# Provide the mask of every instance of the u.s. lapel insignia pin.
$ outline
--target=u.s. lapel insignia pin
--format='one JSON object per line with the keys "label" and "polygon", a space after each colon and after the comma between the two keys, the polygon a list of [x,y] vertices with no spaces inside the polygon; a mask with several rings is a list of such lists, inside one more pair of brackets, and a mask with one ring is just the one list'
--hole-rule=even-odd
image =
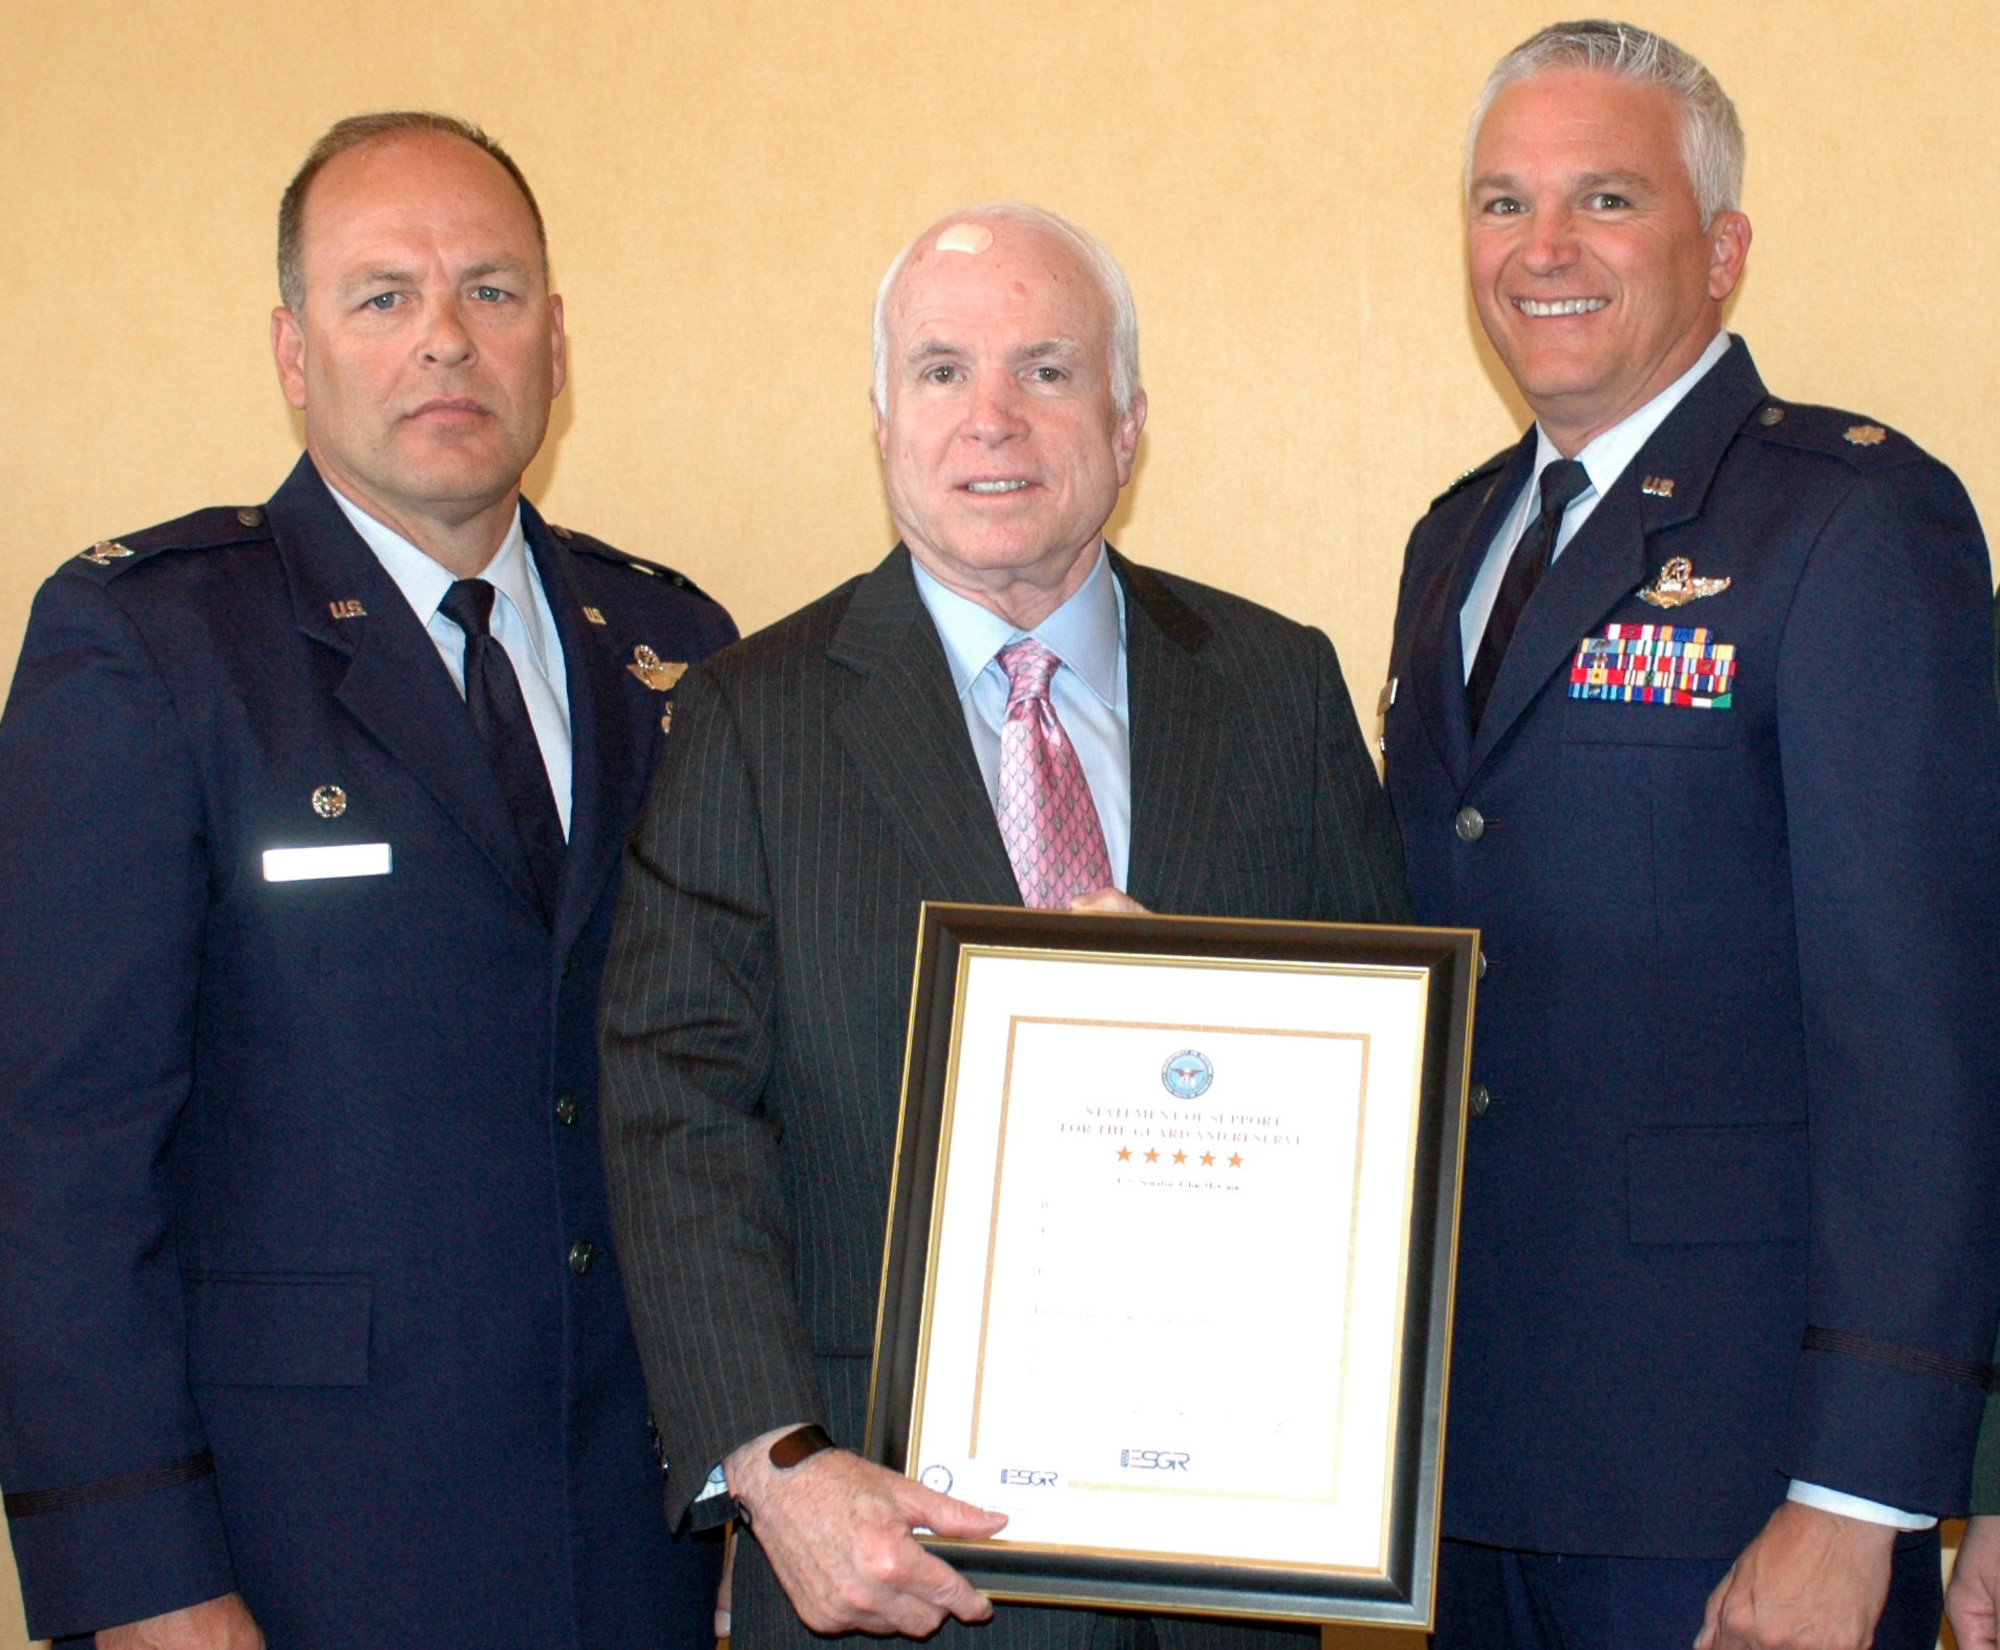
{"label": "u.s. lapel insignia pin", "polygon": [[359,599],[345,599],[329,602],[328,606],[331,617],[338,621],[366,617],[366,607]]}
{"label": "u.s. lapel insignia pin", "polygon": [[109,566],[113,560],[130,557],[136,553],[116,541],[101,541],[79,554],[81,558],[101,567]]}
{"label": "u.s. lapel insignia pin", "polygon": [[1675,483],[1673,478],[1649,475],[1642,480],[1641,490],[1642,494],[1663,499],[1671,499],[1674,493]]}
{"label": "u.s. lapel insignia pin", "polygon": [[630,672],[649,687],[660,692],[670,691],[689,667],[683,662],[663,661],[650,647],[642,643],[634,647],[634,661],[626,666]]}
{"label": "u.s. lapel insignia pin", "polygon": [[607,621],[601,609],[591,605],[582,605],[582,613],[588,622],[596,626],[604,626]]}
{"label": "u.s. lapel insignia pin", "polygon": [[1668,560],[1654,579],[1641,586],[1638,595],[1648,604],[1662,608],[1674,608],[1695,600],[1713,596],[1729,588],[1732,582],[1730,578],[1708,578],[1695,576],[1689,558],[1675,557]]}

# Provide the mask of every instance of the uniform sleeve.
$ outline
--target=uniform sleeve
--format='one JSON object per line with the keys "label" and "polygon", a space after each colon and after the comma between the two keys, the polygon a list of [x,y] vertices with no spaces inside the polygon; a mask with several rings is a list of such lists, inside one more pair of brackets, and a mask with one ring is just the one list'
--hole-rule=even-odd
{"label": "uniform sleeve", "polygon": [[168,1173],[171,1143],[189,1092],[207,879],[201,801],[194,762],[165,689],[136,632],[105,588],[64,573],[38,596],[0,733],[0,1255],[0,1478],[32,1636],[84,1633],[211,1598],[234,1587],[206,1441],[187,1383],[183,1308]]}
{"label": "uniform sleeve", "polygon": [[1365,745],[1337,657],[1328,638],[1314,630],[1315,712],[1317,731],[1316,863],[1319,867],[1318,920],[1406,924],[1410,919],[1400,832]]}
{"label": "uniform sleeve", "polygon": [[1947,1514],[1962,1510],[2000,1297],[2000,1185],[2000,945],[2000,717],[1993,692],[1987,553],[1969,502],[1949,471],[1922,460],[1861,475],[1823,525],[1805,564],[1779,650],[1778,731],[1804,1012],[1811,1158],[1807,1328],[1794,1387],[1789,1476],[1901,1508]]}
{"label": "uniform sleeve", "polygon": [[778,1125],[763,1104],[774,1051],[775,943],[756,798],[729,707],[708,673],[697,668],[681,684],[672,734],[628,849],[600,1011],[603,1153],[629,1302],[658,1427],[669,1459],[668,1505],[676,1522],[698,1494],[711,1467],[740,1444],[782,1424],[826,1419],[794,1293],[792,1221],[780,1162]]}

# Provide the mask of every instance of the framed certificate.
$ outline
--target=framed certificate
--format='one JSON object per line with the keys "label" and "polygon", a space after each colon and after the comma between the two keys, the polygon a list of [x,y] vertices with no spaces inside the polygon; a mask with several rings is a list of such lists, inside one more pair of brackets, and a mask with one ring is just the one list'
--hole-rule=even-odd
{"label": "framed certificate", "polygon": [[869,1458],[1010,1518],[994,1540],[927,1542],[995,1598],[1212,1614],[1428,1626],[1431,1610],[1461,1152],[1477,946],[1471,931],[1049,912],[927,903],[923,908],[865,1446]]}

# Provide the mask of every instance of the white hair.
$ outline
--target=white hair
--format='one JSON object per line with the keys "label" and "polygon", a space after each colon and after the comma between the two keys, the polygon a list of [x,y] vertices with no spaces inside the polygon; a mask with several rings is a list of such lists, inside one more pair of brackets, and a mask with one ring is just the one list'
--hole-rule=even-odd
{"label": "white hair", "polygon": [[1110,312],[1110,388],[1113,402],[1121,418],[1129,413],[1140,382],[1136,309],[1128,279],[1115,257],[1090,233],[1062,215],[1030,203],[1002,200],[968,206],[945,216],[903,248],[889,266],[876,292],[872,330],[874,399],[877,409],[886,416],[888,403],[889,347],[887,314],[890,297],[911,257],[940,226],[961,222],[1005,222],[1037,230],[1069,248],[1095,280]]}
{"label": "white hair", "polygon": [[1594,19],[1550,24],[1503,57],[1487,78],[1472,112],[1465,145],[1466,188],[1470,193],[1474,148],[1481,125],[1497,95],[1506,85],[1555,68],[1584,68],[1658,86],[1674,98],[1679,110],[1679,148],[1705,228],[1721,212],[1739,208],[1746,148],[1735,106],[1705,65],[1660,35],[1622,22]]}

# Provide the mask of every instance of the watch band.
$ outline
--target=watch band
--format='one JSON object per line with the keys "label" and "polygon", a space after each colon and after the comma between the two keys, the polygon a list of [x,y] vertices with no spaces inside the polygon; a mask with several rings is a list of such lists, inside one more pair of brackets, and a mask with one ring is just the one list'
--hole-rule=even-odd
{"label": "watch band", "polygon": [[768,1458],[773,1467],[779,1470],[789,1470],[819,1452],[835,1447],[833,1440],[823,1427],[814,1422],[796,1428],[775,1440],[768,1451]]}

